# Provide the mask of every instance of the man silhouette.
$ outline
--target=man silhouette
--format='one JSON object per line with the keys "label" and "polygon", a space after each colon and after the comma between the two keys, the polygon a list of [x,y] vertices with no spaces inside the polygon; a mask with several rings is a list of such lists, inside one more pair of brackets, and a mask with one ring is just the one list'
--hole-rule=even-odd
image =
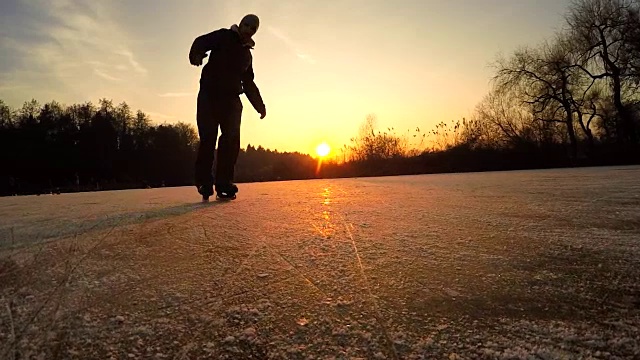
{"label": "man silhouette", "polygon": [[[197,100],[197,123],[200,143],[195,166],[195,184],[205,201],[213,194],[213,186],[219,198],[234,198],[238,188],[233,183],[234,171],[240,147],[240,129],[242,109],[240,94],[245,93],[250,102],[262,120],[266,115],[266,109],[259,90],[254,81],[251,50],[255,45],[252,36],[256,33],[259,26],[259,18],[255,15],[249,14],[242,19],[239,25],[232,25],[229,29],[223,28],[198,37],[194,40],[189,53],[190,64],[199,67],[207,56],[206,52],[210,51],[209,59],[202,71],[200,79],[200,87]],[[221,133],[218,149],[215,178],[212,173],[218,130],[220,126]]]}

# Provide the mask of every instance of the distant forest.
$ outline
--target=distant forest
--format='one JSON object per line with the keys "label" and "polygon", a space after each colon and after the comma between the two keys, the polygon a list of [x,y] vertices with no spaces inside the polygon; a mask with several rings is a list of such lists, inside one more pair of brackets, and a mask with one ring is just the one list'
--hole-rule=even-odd
{"label": "distant forest", "polygon": [[[534,46],[524,46],[508,56],[501,56],[492,64],[495,70],[490,90],[469,118],[439,123],[431,130],[417,128],[399,132],[393,128],[378,130],[375,115],[368,116],[350,142],[339,149],[336,157],[321,164],[308,154],[280,152],[250,145],[241,151],[237,165],[236,182],[245,182],[322,178],[371,176],[605,165],[640,164],[640,2],[632,0],[582,0],[573,3],[565,15],[566,25],[550,39]],[[30,194],[189,185],[193,184],[193,165],[198,142],[197,130],[189,124],[154,124],[147,114],[139,110],[134,113],[126,103],[115,105],[109,99],[101,99],[97,105],[90,102],[67,106],[54,101],[42,105],[35,100],[28,101],[19,109],[12,108],[0,99],[0,195]]]}

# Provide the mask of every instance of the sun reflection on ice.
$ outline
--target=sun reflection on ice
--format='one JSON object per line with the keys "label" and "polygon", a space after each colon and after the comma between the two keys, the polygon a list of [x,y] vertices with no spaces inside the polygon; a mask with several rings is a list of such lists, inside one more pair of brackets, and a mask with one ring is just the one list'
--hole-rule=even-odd
{"label": "sun reflection on ice", "polygon": [[327,187],[322,190],[321,196],[321,203],[323,207],[321,214],[321,220],[320,224],[313,224],[314,229],[324,238],[327,239],[331,238],[335,232],[335,227],[333,223],[331,210],[329,208],[332,203],[331,194],[331,187]]}
{"label": "sun reflection on ice", "polygon": [[329,187],[328,187],[324,189],[323,196],[323,205],[327,205],[327,206],[331,204],[331,197],[330,199],[331,192]]}

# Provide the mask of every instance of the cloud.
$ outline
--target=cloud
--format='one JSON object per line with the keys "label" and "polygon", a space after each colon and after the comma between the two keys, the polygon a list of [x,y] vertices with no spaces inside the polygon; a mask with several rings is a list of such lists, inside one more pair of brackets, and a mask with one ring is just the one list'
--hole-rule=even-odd
{"label": "cloud", "polygon": [[134,55],[131,51],[127,50],[122,50],[116,53],[126,57],[133,70],[137,72],[142,74],[146,74],[148,72],[146,68],[142,67],[135,59]]}
{"label": "cloud", "polygon": [[296,53],[296,56],[299,58],[312,64],[315,64],[316,62],[316,60],[314,59],[309,55],[301,53]]}
{"label": "cloud", "polygon": [[30,88],[30,86],[26,85],[21,85],[17,84],[15,85],[0,85],[0,92],[5,91],[9,92],[10,91],[20,90]]}
{"label": "cloud", "polygon": [[99,76],[105,79],[112,81],[121,81],[122,79],[115,77],[104,72],[100,70],[96,69],[94,69],[94,73]]}
{"label": "cloud", "polygon": [[271,26],[266,29],[273,35],[278,38],[285,43],[290,50],[300,59],[311,64],[316,64],[317,62],[313,57],[302,50],[298,44],[297,44],[288,36],[281,30]]}
{"label": "cloud", "polygon": [[90,80],[95,77],[112,81],[135,81],[140,77],[145,76],[148,72],[131,49],[132,40],[117,22],[110,2],[86,0],[23,0],[18,4],[21,8],[21,17],[14,20],[16,24],[7,24],[8,31],[2,35],[0,51],[11,54],[14,60],[11,65],[0,66],[0,75],[12,81],[6,87],[30,84],[37,87],[41,84],[31,84],[34,78],[53,86],[58,91],[70,90],[77,93],[93,90]]}

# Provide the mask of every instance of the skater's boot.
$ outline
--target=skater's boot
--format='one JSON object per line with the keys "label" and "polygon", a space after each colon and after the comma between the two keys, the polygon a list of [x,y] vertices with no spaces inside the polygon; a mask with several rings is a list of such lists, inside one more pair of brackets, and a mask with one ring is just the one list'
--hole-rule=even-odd
{"label": "skater's boot", "polygon": [[196,185],[198,190],[198,193],[202,195],[203,201],[208,201],[209,197],[214,193],[212,185]]}
{"label": "skater's boot", "polygon": [[217,197],[221,199],[234,199],[236,198],[236,194],[238,191],[237,185],[233,184],[226,184],[224,185],[216,185],[216,189]]}

